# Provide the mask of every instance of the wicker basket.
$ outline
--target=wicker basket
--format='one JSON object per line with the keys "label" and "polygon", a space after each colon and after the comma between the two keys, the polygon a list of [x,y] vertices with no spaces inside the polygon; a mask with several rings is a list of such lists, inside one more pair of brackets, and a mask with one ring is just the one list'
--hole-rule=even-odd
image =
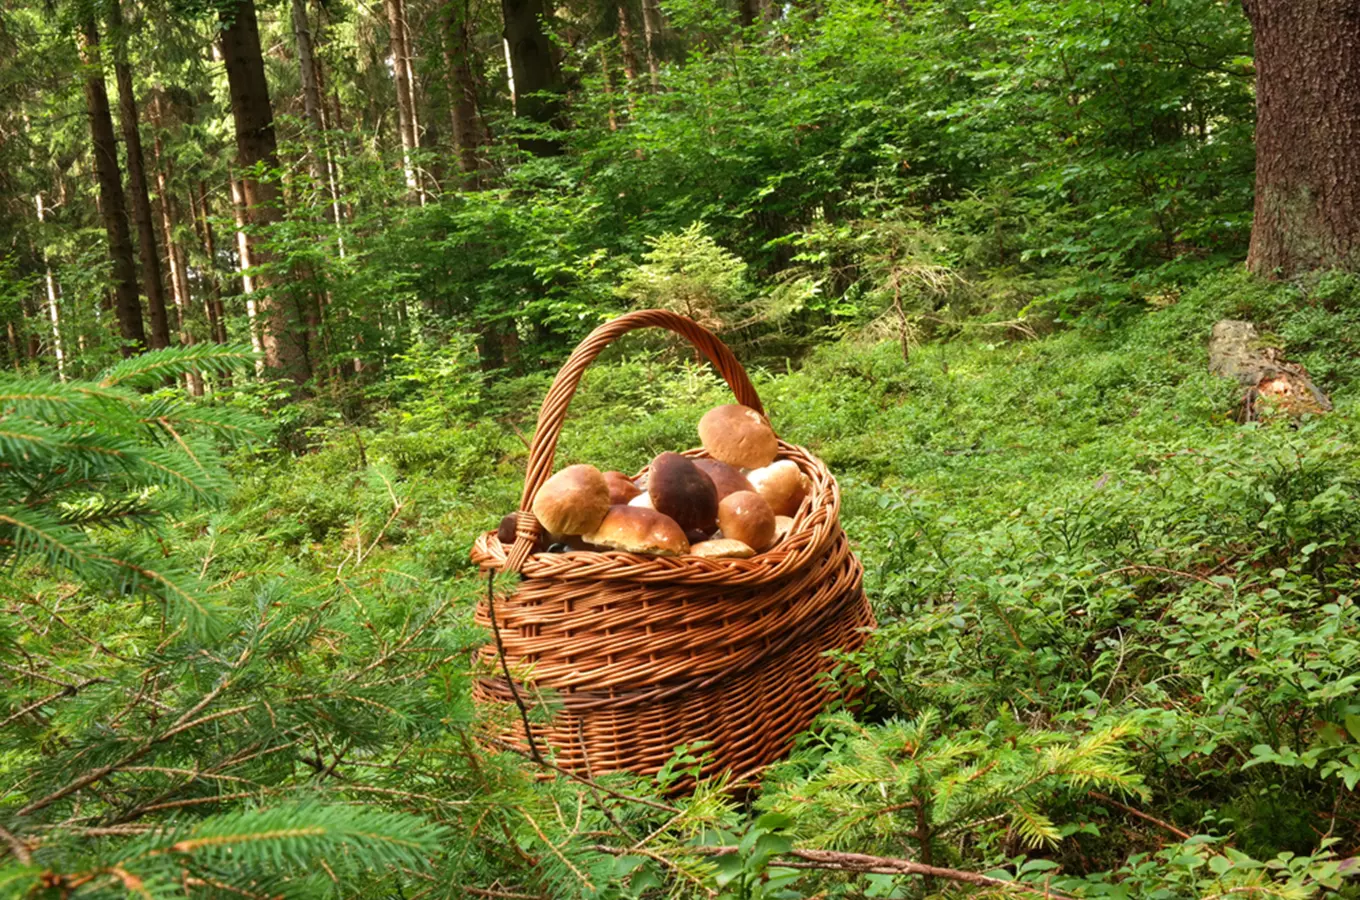
{"label": "wicker basket", "polygon": [[[548,697],[554,709],[550,724],[532,726],[535,741],[552,746],[558,766],[597,773],[618,770],[654,775],[679,745],[707,741],[711,759],[704,774],[725,770],[746,775],[787,753],[792,740],[832,697],[820,676],[832,666],[824,651],[859,648],[874,621],[862,588],[862,569],[838,523],[839,491],[827,467],[805,449],[780,441],[780,457],[795,460],[813,483],[787,537],[770,550],[748,559],[663,558],[616,552],[530,553],[540,526],[529,511],[537,491],[552,473],[556,446],[569,403],[587,366],[616,338],[639,327],[663,327],[684,336],[716,366],[739,402],[758,410],[763,408],[742,366],[720,339],[688,319],[660,309],[627,314],[598,327],[582,342],[558,374],[541,407],[531,448],[514,544],[503,547],[494,530],[478,537],[471,556],[484,570],[522,575],[514,593],[496,595],[496,621],[508,668],[531,683],[517,690],[526,703]],[[473,695],[481,702],[507,703],[515,699],[505,678],[487,676],[477,682]],[[485,599],[477,609],[477,622],[492,626]],[[496,662],[497,648],[490,644],[481,651],[486,662]],[[524,746],[522,725],[510,738]]]}

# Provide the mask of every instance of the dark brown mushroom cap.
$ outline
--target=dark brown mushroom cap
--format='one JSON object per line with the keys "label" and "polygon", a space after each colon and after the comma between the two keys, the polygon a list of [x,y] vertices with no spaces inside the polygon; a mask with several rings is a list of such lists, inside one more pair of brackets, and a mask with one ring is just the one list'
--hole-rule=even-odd
{"label": "dark brown mushroom cap", "polygon": [[713,530],[717,519],[718,497],[717,490],[711,478],[696,466],[693,461],[677,453],[665,452],[653,459],[649,469],[648,494],[655,510],[671,517],[685,530]]}
{"label": "dark brown mushroom cap", "polygon": [[693,460],[696,466],[712,479],[718,492],[718,496],[720,501],[730,494],[740,491],[753,491],[754,488],[746,477],[736,468],[719,460],[699,458]]}

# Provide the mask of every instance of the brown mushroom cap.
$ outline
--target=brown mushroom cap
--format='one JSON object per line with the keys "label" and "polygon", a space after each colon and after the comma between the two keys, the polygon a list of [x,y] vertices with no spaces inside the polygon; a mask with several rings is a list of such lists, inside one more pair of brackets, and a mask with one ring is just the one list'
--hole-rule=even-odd
{"label": "brown mushroom cap", "polygon": [[647,508],[625,505],[615,505],[610,508],[597,529],[583,536],[584,540],[593,545],[613,550],[662,556],[675,556],[687,554],[691,548],[681,527],[668,516]]}
{"label": "brown mushroom cap", "polygon": [[714,559],[737,558],[749,558],[755,555],[755,550],[748,545],[738,540],[725,538],[705,541],[692,545],[690,552],[695,556]]}
{"label": "brown mushroom cap", "polygon": [[556,535],[579,535],[596,529],[609,510],[609,487],[602,473],[592,465],[576,464],[565,468],[553,475],[539,490],[533,502],[533,511],[546,531]]}
{"label": "brown mushroom cap", "polygon": [[649,469],[648,492],[654,508],[675,520],[683,529],[712,530],[716,522],[718,502],[717,490],[712,480],[689,459],[677,453],[665,452],[653,459]]}
{"label": "brown mushroom cap", "polygon": [[719,500],[738,491],[750,491],[754,490],[748,479],[737,469],[726,463],[713,459],[696,458],[692,461],[697,467],[711,478],[717,488]]}
{"label": "brown mushroom cap", "polygon": [[767,419],[755,410],[740,404],[728,404],[710,409],[701,419],[698,426],[699,437],[704,448],[713,458],[739,468],[754,469],[769,465],[776,457],[778,450],[777,438]]}
{"label": "brown mushroom cap", "polygon": [[611,505],[625,504],[641,493],[641,489],[635,485],[627,475],[618,471],[607,471],[603,473],[609,489],[610,501]]}
{"label": "brown mushroom cap", "polygon": [[792,460],[780,460],[770,465],[748,473],[747,477],[755,489],[767,502],[776,515],[785,516],[793,516],[797,511],[802,501],[811,490],[811,481]]}
{"label": "brown mushroom cap", "polygon": [[517,525],[517,514],[513,512],[504,516],[498,525],[497,534],[499,541],[504,545],[508,546],[515,541]]}
{"label": "brown mushroom cap", "polygon": [[758,494],[752,491],[739,491],[727,496],[719,503],[718,518],[724,538],[733,539],[743,542],[758,552],[766,549],[773,543],[775,534],[775,516],[768,503]]}

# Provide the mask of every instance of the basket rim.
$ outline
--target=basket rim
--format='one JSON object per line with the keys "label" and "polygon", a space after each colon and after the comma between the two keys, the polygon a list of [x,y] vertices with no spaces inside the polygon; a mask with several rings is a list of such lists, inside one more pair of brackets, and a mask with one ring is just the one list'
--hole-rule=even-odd
{"label": "basket rim", "polygon": [[[690,555],[664,557],[612,550],[584,550],[565,553],[530,553],[519,572],[522,578],[576,581],[597,580],[736,585],[762,584],[787,578],[822,556],[839,531],[839,486],[825,463],[807,449],[780,439],[777,459],[793,460],[811,480],[813,487],[795,515],[787,536],[773,547],[747,559],[710,559]],[[511,548],[501,544],[495,529],[481,533],[471,549],[471,559],[486,571],[503,572]],[[711,458],[703,448],[693,448],[682,452],[689,458]]]}

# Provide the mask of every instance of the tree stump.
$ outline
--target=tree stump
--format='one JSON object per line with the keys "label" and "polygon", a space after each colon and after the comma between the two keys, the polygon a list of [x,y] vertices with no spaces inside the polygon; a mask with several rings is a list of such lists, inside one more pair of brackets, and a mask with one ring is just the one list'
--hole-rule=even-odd
{"label": "tree stump", "polygon": [[1209,369],[1212,374],[1236,379],[1244,389],[1238,412],[1238,420],[1244,422],[1257,420],[1262,416],[1262,400],[1270,407],[1294,418],[1331,411],[1332,404],[1328,396],[1314,384],[1305,367],[1285,359],[1282,350],[1262,342],[1253,323],[1237,320],[1222,320],[1214,325],[1209,345]]}

